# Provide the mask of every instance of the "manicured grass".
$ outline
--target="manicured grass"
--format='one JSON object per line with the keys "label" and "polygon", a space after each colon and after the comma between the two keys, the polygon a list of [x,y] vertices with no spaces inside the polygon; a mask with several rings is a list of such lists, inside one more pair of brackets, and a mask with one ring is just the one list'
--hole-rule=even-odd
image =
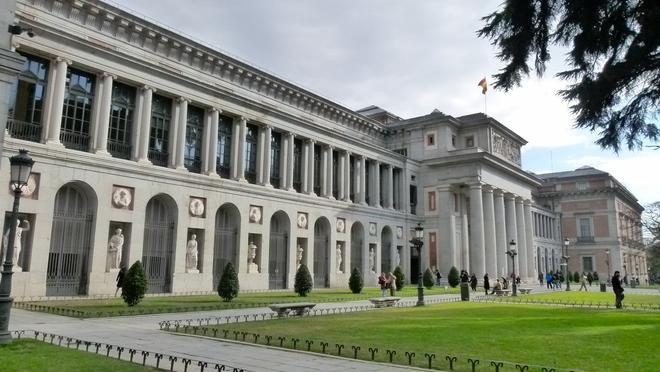
{"label": "manicured grass", "polygon": [[[326,353],[337,355],[337,344],[344,345],[342,355],[353,357],[353,346],[360,346],[358,358],[370,360],[368,348],[379,348],[375,360],[384,361],[389,360],[386,350],[396,350],[394,362],[407,365],[406,351],[415,353],[414,365],[428,366],[424,353],[435,353],[437,359],[432,363],[435,368],[448,369],[447,354],[458,357],[456,368],[463,371],[470,370],[467,358],[480,359],[479,369],[490,368],[490,361],[496,360],[548,367],[571,368],[593,371],[656,371],[660,362],[660,313],[554,307],[538,305],[501,304],[468,302],[464,303],[451,303],[412,308],[394,308],[327,316],[279,319],[217,326],[219,338],[228,329],[227,338],[234,339],[233,331],[250,332],[244,340],[254,342],[253,333],[259,334],[258,343],[266,344],[266,335],[272,336],[270,344],[280,346],[279,337],[286,337],[283,345],[292,349],[292,338],[298,338],[297,349],[307,350],[306,340],[313,340],[312,351],[320,351],[322,342],[328,342]],[[515,364],[505,364],[503,371],[515,371]]]}
{"label": "manicured grass", "polygon": [[[596,303],[613,305],[615,298],[614,294],[611,290],[608,292],[601,292],[591,291],[587,292],[581,291],[558,291],[520,296],[519,299],[526,299],[544,301],[573,302],[590,304],[591,303]],[[624,291],[625,297],[623,303],[624,305],[653,305],[660,306],[660,295],[654,295],[632,294]]]}
{"label": "manicured grass", "polygon": [[125,361],[120,361],[100,355],[93,354],[88,352],[70,349],[38,341],[22,339],[23,340],[14,340],[11,344],[0,345],[0,370],[5,372],[24,371],[33,371],[37,372],[48,371],[58,372],[63,371],[95,371],[99,372],[140,371],[155,371],[156,369],[135,364]]}
{"label": "manicured grass", "polygon": [[[380,290],[376,288],[366,288],[359,294],[353,294],[347,289],[315,289],[306,297],[300,297],[292,291],[284,291],[249,293],[240,293],[238,297],[229,302],[223,302],[219,296],[215,295],[146,297],[136,306],[129,308],[120,297],[109,299],[87,300],[45,301],[15,304],[16,307],[79,317],[99,317],[158,313],[162,313],[255,307],[259,307],[275,303],[306,302],[337,302],[363,300],[372,297],[380,296]],[[457,294],[459,289],[451,288],[446,289],[435,287],[430,290],[424,290],[427,295],[452,293]],[[412,286],[407,286],[402,290],[398,292],[396,296],[416,296],[416,288]]]}

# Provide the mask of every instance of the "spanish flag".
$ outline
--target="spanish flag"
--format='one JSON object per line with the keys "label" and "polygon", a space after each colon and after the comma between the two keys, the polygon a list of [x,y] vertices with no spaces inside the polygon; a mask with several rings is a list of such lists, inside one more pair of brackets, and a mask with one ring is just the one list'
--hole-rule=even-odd
{"label": "spanish flag", "polygon": [[487,91],[487,82],[485,76],[483,79],[482,78],[478,84],[478,86],[482,87],[482,94],[484,94],[485,95]]}

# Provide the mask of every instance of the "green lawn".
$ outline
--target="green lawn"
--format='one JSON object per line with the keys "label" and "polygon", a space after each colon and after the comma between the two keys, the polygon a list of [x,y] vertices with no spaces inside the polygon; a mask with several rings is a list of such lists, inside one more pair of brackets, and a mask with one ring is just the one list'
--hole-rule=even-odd
{"label": "green lawn", "polygon": [[[238,297],[230,302],[223,302],[218,295],[145,297],[139,305],[129,308],[120,297],[110,299],[86,300],[45,301],[15,304],[16,307],[79,317],[99,317],[156,313],[163,313],[210,310],[234,308],[259,307],[275,303],[306,302],[334,302],[363,300],[372,297],[380,296],[380,290],[376,288],[365,288],[361,294],[353,294],[347,289],[315,289],[306,297],[300,297],[292,291],[284,291],[249,293],[240,293]],[[446,289],[435,287],[430,290],[424,290],[427,295],[452,293],[457,295],[458,289],[450,288]],[[407,286],[396,294],[399,296],[417,296],[416,288],[412,286]]]}
{"label": "green lawn", "polygon": [[[571,290],[573,291],[559,291],[519,296],[517,300],[551,301],[576,303],[596,304],[596,303],[614,305],[614,293],[610,292],[601,292],[591,291],[587,292]],[[624,305],[651,305],[660,306],[660,295],[629,294],[624,291],[625,297],[623,303]]]}
{"label": "green lawn", "polygon": [[[660,312],[625,311],[551,307],[539,305],[515,305],[467,302],[434,305],[417,308],[392,308],[356,313],[316,317],[290,318],[218,326],[218,338],[223,335],[222,330],[229,330],[227,337],[234,340],[233,331],[249,332],[244,340],[254,342],[253,333],[261,335],[257,342],[266,344],[266,335],[272,336],[271,345],[279,345],[279,337],[286,337],[283,346],[292,348],[292,338],[298,338],[297,349],[308,349],[305,340],[313,341],[312,351],[320,351],[321,342],[328,342],[326,353],[337,355],[336,344],[345,345],[341,355],[353,357],[352,346],[360,346],[359,359],[370,359],[368,347],[377,347],[376,360],[384,361],[388,358],[386,350],[397,350],[393,361],[407,365],[406,351],[415,353],[414,364],[421,366],[427,365],[424,353],[435,353],[434,367],[448,369],[447,354],[458,357],[457,370],[470,370],[467,358],[481,359],[479,370],[487,366],[491,371],[490,361],[495,360],[549,367],[570,368],[594,371],[656,371],[660,362]],[[503,371],[515,371],[515,364],[505,364]]]}
{"label": "green lawn", "polygon": [[63,371],[93,371],[97,372],[142,371],[154,371],[154,368],[145,367],[125,361],[121,361],[103,356],[73,349],[69,349],[34,340],[21,339],[5,345],[0,345],[0,369],[4,372],[33,371],[37,372],[48,371],[58,372]]}

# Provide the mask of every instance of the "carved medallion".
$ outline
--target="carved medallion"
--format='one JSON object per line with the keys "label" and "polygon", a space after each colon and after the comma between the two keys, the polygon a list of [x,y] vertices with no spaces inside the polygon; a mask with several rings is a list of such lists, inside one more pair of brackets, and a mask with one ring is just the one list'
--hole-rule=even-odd
{"label": "carved medallion", "polygon": [[297,220],[297,224],[298,228],[305,229],[307,229],[308,224],[308,220],[307,213],[299,212],[298,211]]}
{"label": "carved medallion", "polygon": [[369,226],[369,233],[371,236],[375,236],[377,232],[377,224],[372,222],[371,222]]}
{"label": "carved medallion", "polygon": [[115,208],[124,209],[130,209],[132,201],[133,196],[132,195],[133,191],[131,188],[119,186],[114,186],[112,196],[112,203]]}
{"label": "carved medallion", "polygon": [[396,229],[396,237],[399,239],[401,239],[403,234],[403,228],[401,226],[397,226]]}
{"label": "carved medallion", "polygon": [[336,225],[336,229],[338,233],[344,233],[345,231],[345,219],[341,218],[337,218]]}
{"label": "carved medallion", "polygon": [[261,206],[257,206],[251,205],[249,209],[249,222],[251,223],[255,223],[260,224],[262,219],[262,208]]}
{"label": "carved medallion", "polygon": [[191,216],[198,217],[203,217],[205,209],[205,206],[204,199],[191,197],[190,200],[189,205],[189,209]]}

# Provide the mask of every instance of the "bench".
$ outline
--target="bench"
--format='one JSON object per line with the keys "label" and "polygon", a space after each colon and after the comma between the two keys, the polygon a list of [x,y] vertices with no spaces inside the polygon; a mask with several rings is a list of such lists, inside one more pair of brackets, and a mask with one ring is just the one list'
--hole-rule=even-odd
{"label": "bench", "polygon": [[499,290],[495,290],[495,294],[498,296],[509,296],[510,292],[510,290],[508,289],[503,289]]}
{"label": "bench", "polygon": [[519,292],[522,294],[530,294],[532,292],[532,288],[518,288]]}
{"label": "bench", "polygon": [[294,315],[301,316],[309,312],[309,310],[317,305],[314,303],[290,303],[286,304],[275,304],[269,305],[270,309],[278,314],[278,317],[284,317],[292,314]]}
{"label": "bench", "polygon": [[381,297],[377,298],[371,298],[369,299],[372,304],[377,308],[387,307],[391,307],[395,305],[401,298],[399,297]]}

